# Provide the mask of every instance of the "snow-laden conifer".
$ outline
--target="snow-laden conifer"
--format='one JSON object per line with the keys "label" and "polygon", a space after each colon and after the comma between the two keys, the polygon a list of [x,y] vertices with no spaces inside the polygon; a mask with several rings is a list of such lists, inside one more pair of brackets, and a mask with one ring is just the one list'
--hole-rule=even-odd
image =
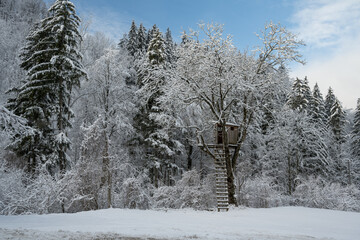
{"label": "snow-laden conifer", "polygon": [[288,103],[291,107],[292,109],[296,109],[300,111],[304,111],[309,109],[308,108],[310,104],[311,97],[311,93],[306,76],[304,80],[297,78],[294,82],[292,87],[292,91],[290,95]]}
{"label": "snow-laden conifer", "polygon": [[336,98],[335,101],[332,106],[330,111],[329,124],[330,128],[332,131],[334,138],[338,143],[342,143],[344,141],[345,133],[344,129],[345,127],[345,113],[342,108],[340,101]]}
{"label": "snow-laden conifer", "polygon": [[324,125],[326,124],[326,120],[325,103],[317,83],[316,83],[313,89],[313,91],[310,106],[310,113],[315,122]]}
{"label": "snow-laden conifer", "polygon": [[335,96],[332,88],[330,86],[327,93],[327,95],[325,97],[325,111],[327,119],[328,122],[329,120],[329,119],[331,115],[331,110],[336,100],[336,96]]}
{"label": "snow-laden conifer", "polygon": [[170,161],[171,157],[175,155],[175,149],[179,146],[181,146],[171,135],[165,127],[168,123],[168,116],[164,112],[163,106],[160,105],[160,99],[164,94],[164,87],[169,78],[169,74],[167,70],[167,65],[165,47],[165,43],[162,34],[156,26],[152,30],[153,35],[149,44],[146,55],[143,60],[143,65],[139,66],[138,74],[140,87],[137,93],[140,100],[140,111],[135,118],[136,127],[141,136],[141,140],[145,145],[148,160],[147,163],[152,172],[150,177],[157,188],[159,185],[158,181],[162,174],[160,168],[165,169],[166,173],[168,168],[172,168]]}
{"label": "snow-laden conifer", "polygon": [[21,154],[25,147],[32,147],[37,146],[36,154],[33,158],[35,167],[39,155],[44,155],[52,160],[59,168],[62,173],[66,170],[68,161],[66,152],[70,145],[70,141],[67,136],[67,128],[71,127],[70,118],[74,116],[69,106],[71,101],[71,93],[74,87],[79,87],[80,83],[80,78],[86,75],[81,63],[81,56],[78,47],[81,37],[78,31],[80,20],[75,11],[75,7],[69,0],[57,0],[48,11],[48,16],[35,26],[27,38],[27,43],[21,54],[22,63],[21,67],[27,71],[27,76],[23,85],[15,90],[17,94],[16,98],[9,100],[8,106],[17,114],[29,120],[29,125],[40,130],[41,134],[36,142],[33,141],[13,149],[17,152]]}
{"label": "snow-laden conifer", "polygon": [[360,99],[358,99],[357,104],[357,106],[355,112],[354,121],[353,130],[351,134],[352,138],[352,146],[354,158],[355,156],[360,166]]}
{"label": "snow-laden conifer", "polygon": [[130,30],[127,36],[128,36],[127,47],[128,52],[131,56],[135,56],[136,52],[137,54],[139,44],[138,35],[138,29],[134,21],[133,20],[130,29]]}

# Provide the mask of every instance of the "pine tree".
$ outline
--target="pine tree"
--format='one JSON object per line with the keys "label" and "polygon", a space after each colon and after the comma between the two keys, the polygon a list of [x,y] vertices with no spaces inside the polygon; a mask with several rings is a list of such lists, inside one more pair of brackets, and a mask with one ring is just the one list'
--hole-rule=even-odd
{"label": "pine tree", "polygon": [[293,84],[292,89],[291,95],[290,95],[288,103],[293,110],[298,109],[299,111],[303,111],[308,109],[309,103],[311,96],[311,92],[308,84],[306,76],[304,80],[297,78],[296,79]]}
{"label": "pine tree", "polygon": [[360,186],[360,99],[358,99],[357,104],[357,106],[355,112],[353,129],[351,133],[351,146],[352,152],[351,152],[353,159],[352,163],[353,167],[353,170],[355,173],[353,178],[355,179],[357,185]]}
{"label": "pine tree", "polygon": [[157,188],[161,179],[166,180],[161,175],[163,169],[166,173],[169,165],[170,156],[174,155],[174,151],[172,149],[173,142],[166,129],[164,128],[159,120],[163,115],[163,110],[160,105],[159,101],[160,97],[164,94],[163,89],[166,79],[166,60],[164,40],[161,33],[158,28],[152,29],[153,35],[146,53],[144,65],[140,67],[138,75],[140,79],[140,88],[137,93],[141,100],[140,113],[135,117],[136,127],[141,136],[140,142],[144,144],[147,154],[147,162],[148,168],[151,170],[150,177]]}
{"label": "pine tree", "polygon": [[145,28],[142,23],[141,23],[139,27],[138,34],[138,51],[145,52],[148,46],[146,42],[147,36],[147,32]]}
{"label": "pine tree", "polygon": [[355,112],[353,129],[351,134],[352,138],[352,150],[353,150],[352,154],[356,157],[358,162],[360,162],[360,97],[357,102],[357,106]]}
{"label": "pine tree", "polygon": [[159,30],[156,24],[154,24],[152,28],[148,31],[146,41],[146,45],[149,46],[150,42],[152,39],[155,32]]}
{"label": "pine tree", "polygon": [[[16,97],[8,99],[7,107],[17,115],[27,119],[29,126],[37,130],[38,134],[32,135],[23,135],[15,136],[10,146],[17,155],[26,158],[27,171],[34,176],[37,166],[53,153],[51,142],[52,142],[51,133],[51,117],[53,109],[51,104],[55,99],[52,93],[52,79],[43,77],[50,73],[47,66],[36,64],[43,59],[51,57],[49,53],[45,52],[46,47],[40,44],[43,37],[49,34],[47,31],[41,28],[41,24],[36,24],[31,30],[26,39],[27,41],[26,45],[22,50],[20,57],[22,61],[21,66],[27,73],[27,77],[22,86],[10,90],[16,93]],[[40,50],[44,52],[43,56],[36,55]],[[36,75],[38,71],[42,75]]]}
{"label": "pine tree", "polygon": [[335,99],[335,101],[330,111],[329,124],[336,142],[341,143],[344,141],[345,133],[344,134],[345,120],[345,113],[342,108],[341,104],[338,99]]}
{"label": "pine tree", "polygon": [[307,107],[306,105],[307,111],[310,106],[311,100],[312,100],[312,96],[311,89],[310,89],[308,80],[306,76],[305,77],[303,81],[303,87],[302,85],[304,98],[306,102]]}
{"label": "pine tree", "polygon": [[167,30],[165,34],[165,46],[166,58],[167,62],[171,64],[175,62],[175,56],[174,52],[175,50],[175,46],[172,37],[171,32],[169,28],[167,28]]}
{"label": "pine tree", "polygon": [[[80,20],[76,14],[74,5],[69,0],[57,0],[49,9],[48,17],[43,20],[29,35],[27,39],[27,44],[21,55],[22,62],[21,67],[27,71],[27,77],[24,84],[19,88],[15,90],[18,94],[16,98],[9,100],[9,106],[17,114],[29,120],[31,126],[37,128],[41,133],[41,139],[35,139],[25,145],[32,148],[34,143],[36,147],[36,154],[32,158],[33,171],[36,164],[37,158],[44,155],[51,156],[52,160],[58,165],[60,171],[63,172],[67,169],[67,159],[66,152],[70,145],[70,140],[68,139],[66,129],[71,127],[70,118],[74,116],[69,107],[73,88],[80,86],[80,78],[86,76],[81,63],[81,55],[77,48],[80,41],[81,37],[78,31]],[[15,150],[23,156],[24,146],[18,146]],[[51,123],[55,121],[55,126]]]}
{"label": "pine tree", "polygon": [[311,103],[310,104],[310,113],[312,117],[313,120],[317,123],[322,124],[326,124],[326,118],[325,107],[325,103],[317,83],[316,83],[313,90]]}
{"label": "pine tree", "polygon": [[75,6],[68,0],[57,0],[49,10],[52,15],[47,23],[47,27],[52,30],[52,37],[55,44],[52,58],[50,60],[52,67],[55,71],[54,77],[56,86],[55,93],[57,97],[55,112],[57,125],[55,140],[55,145],[58,155],[58,162],[61,173],[67,169],[67,159],[66,152],[70,145],[70,141],[67,137],[66,128],[71,127],[70,118],[74,116],[70,108],[70,104],[72,88],[80,86],[80,78],[86,76],[86,74],[81,63],[81,55],[78,50],[78,46],[81,40],[81,37],[78,31],[80,20],[75,11]]}
{"label": "pine tree", "polygon": [[336,98],[333,91],[331,87],[328,90],[328,92],[325,98],[325,110],[326,116],[329,120],[329,118],[331,115],[331,109],[333,106],[336,100]]}
{"label": "pine tree", "polygon": [[135,55],[138,50],[139,43],[138,38],[138,30],[136,25],[134,21],[132,21],[132,22],[129,33],[128,32],[128,37],[127,48],[128,52],[131,56],[135,56]]}
{"label": "pine tree", "polygon": [[120,40],[118,44],[118,47],[121,49],[127,49],[128,41],[129,41],[128,36],[127,34],[124,34],[122,38]]}

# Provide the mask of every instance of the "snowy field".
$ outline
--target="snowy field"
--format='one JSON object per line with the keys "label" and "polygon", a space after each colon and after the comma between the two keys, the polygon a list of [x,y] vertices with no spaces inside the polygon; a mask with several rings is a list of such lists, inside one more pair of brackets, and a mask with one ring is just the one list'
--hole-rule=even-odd
{"label": "snowy field", "polygon": [[340,240],[355,240],[360,239],[360,213],[335,211],[297,207],[282,207],[267,209],[232,209],[228,212],[197,211],[191,210],[171,210],[165,211],[145,210],[112,209],[83,212],[71,214],[28,215],[18,216],[0,216],[0,239],[19,239],[24,240],[41,239],[129,239],[133,240],[142,239],[196,239],[277,240],[286,240],[290,239],[301,240],[335,239]]}

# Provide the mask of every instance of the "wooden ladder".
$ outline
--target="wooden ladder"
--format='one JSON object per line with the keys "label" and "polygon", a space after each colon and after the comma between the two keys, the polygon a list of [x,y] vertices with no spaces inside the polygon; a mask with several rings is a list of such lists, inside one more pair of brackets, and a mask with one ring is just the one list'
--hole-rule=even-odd
{"label": "wooden ladder", "polygon": [[223,211],[228,211],[229,207],[228,198],[228,192],[227,173],[226,166],[225,155],[224,151],[221,149],[215,149],[214,155],[216,156],[215,163],[216,184],[216,188],[217,206],[218,212]]}

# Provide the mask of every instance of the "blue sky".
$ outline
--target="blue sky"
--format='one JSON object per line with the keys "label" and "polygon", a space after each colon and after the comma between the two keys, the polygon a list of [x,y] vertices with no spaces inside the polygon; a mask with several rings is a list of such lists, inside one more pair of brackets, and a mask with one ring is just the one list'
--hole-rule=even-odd
{"label": "blue sky", "polygon": [[[251,49],[259,43],[255,34],[261,30],[266,22],[272,21],[276,23],[280,23],[296,34],[308,44],[300,50],[307,62],[305,66],[297,64],[292,64],[290,73],[291,77],[308,77],[311,88],[317,81],[324,96],[331,85],[344,107],[355,108],[357,99],[360,95],[360,0],[72,0],[84,22],[91,21],[89,31],[101,31],[117,42],[124,33],[128,32],[132,19],[138,24],[142,22],[148,30],[155,23],[163,32],[169,27],[175,40],[179,39],[182,31],[191,28],[196,29],[199,22],[213,22],[224,24],[225,33],[233,36],[234,43],[240,50]],[[45,0],[49,3],[54,0]]]}
{"label": "blue sky", "polygon": [[91,19],[93,25],[92,29],[98,30],[103,32],[108,29],[107,35],[117,40],[128,30],[133,19],[138,25],[141,21],[149,30],[153,24],[157,24],[160,29],[164,32],[169,26],[175,39],[179,40],[182,31],[197,27],[197,23],[204,22],[213,22],[220,23],[225,25],[225,32],[234,36],[234,43],[241,49],[253,46],[257,39],[255,33],[262,29],[265,23],[271,20],[274,22],[280,22],[285,26],[290,25],[289,20],[289,13],[293,9],[291,1],[281,0],[276,1],[270,0],[253,0],[249,1],[239,0],[194,0],[190,1],[186,0],[105,0],[101,1],[95,0],[73,0],[77,7],[79,14],[86,20]]}

